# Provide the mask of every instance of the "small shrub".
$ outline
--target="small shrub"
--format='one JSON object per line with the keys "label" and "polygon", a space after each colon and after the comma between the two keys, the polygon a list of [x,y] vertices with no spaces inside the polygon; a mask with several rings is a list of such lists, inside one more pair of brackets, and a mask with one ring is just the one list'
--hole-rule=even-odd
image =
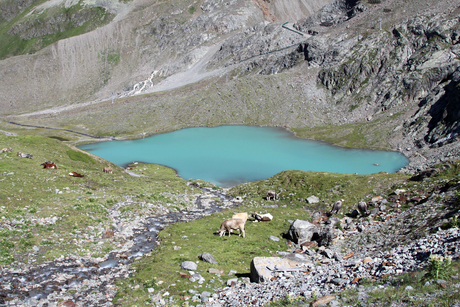
{"label": "small shrub", "polygon": [[300,297],[294,297],[288,294],[286,297],[280,300],[271,302],[268,306],[273,307],[293,306],[305,306],[305,302],[304,298]]}
{"label": "small shrub", "polygon": [[455,216],[451,218],[450,223],[450,228],[459,228],[460,224],[460,221],[459,221],[457,216]]}
{"label": "small shrub", "polygon": [[155,288],[156,286],[156,277],[153,277],[153,279],[146,280],[143,285],[144,288],[146,289],[151,288]]}
{"label": "small shrub", "polygon": [[451,273],[451,268],[452,258],[448,256],[444,257],[439,255],[434,255],[434,254],[429,257],[429,263],[427,268],[427,272],[425,275],[425,279],[437,279],[439,278],[444,279],[449,277]]}

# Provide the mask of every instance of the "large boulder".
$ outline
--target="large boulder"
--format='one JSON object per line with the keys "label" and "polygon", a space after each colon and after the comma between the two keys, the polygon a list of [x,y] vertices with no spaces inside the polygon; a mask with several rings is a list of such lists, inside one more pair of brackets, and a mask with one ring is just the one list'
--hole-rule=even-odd
{"label": "large boulder", "polygon": [[197,264],[195,262],[191,261],[185,261],[181,263],[181,268],[189,271],[193,271],[197,270]]}
{"label": "large boulder", "polygon": [[255,257],[252,261],[250,267],[250,276],[251,282],[266,282],[271,280],[274,276],[276,272],[283,271],[283,269],[296,269],[300,263],[285,258],[275,257]]}
{"label": "large boulder", "polygon": [[217,262],[211,254],[204,252],[206,253],[202,253],[199,257],[199,259],[212,264],[217,264]]}
{"label": "large boulder", "polygon": [[288,238],[294,242],[295,243],[301,243],[309,241],[313,238],[318,236],[320,232],[320,229],[316,225],[304,220],[300,220],[298,219],[293,222],[290,226],[288,233]]}
{"label": "large boulder", "polygon": [[319,198],[317,196],[311,195],[313,196],[308,197],[306,201],[308,202],[306,203],[313,204],[317,203],[319,202]]}

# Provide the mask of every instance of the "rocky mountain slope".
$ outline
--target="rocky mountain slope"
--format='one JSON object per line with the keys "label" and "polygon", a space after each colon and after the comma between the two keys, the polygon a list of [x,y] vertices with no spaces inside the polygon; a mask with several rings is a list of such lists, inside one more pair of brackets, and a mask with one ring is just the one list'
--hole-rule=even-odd
{"label": "rocky mountain slope", "polygon": [[[459,8],[455,1],[326,1],[214,1],[164,2],[137,0],[130,2],[70,2],[20,3],[6,1],[2,3],[2,34],[8,44],[25,46],[19,56],[20,48],[0,59],[0,94],[1,114],[4,120],[31,125],[65,128],[94,135],[107,135],[119,137],[139,137],[140,133],[152,134],[191,126],[233,124],[250,124],[288,127],[302,137],[327,140],[340,145],[399,150],[411,159],[408,172],[423,168],[430,164],[459,156],[457,141],[458,126],[459,34]],[[2,122],[2,127],[13,131],[19,127]],[[94,22],[94,7],[103,13]],[[37,38],[34,49],[27,47]]]}

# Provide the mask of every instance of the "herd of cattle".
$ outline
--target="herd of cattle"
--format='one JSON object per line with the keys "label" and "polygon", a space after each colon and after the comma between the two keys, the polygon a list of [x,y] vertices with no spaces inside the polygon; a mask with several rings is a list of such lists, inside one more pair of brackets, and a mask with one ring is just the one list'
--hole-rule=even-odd
{"label": "herd of cattle", "polygon": [[[248,218],[248,213],[239,213],[234,215],[231,219],[228,219],[222,222],[221,226],[217,232],[219,236],[223,236],[227,231],[229,236],[233,230],[240,229],[240,236],[245,237],[245,233],[244,226]],[[254,218],[254,221],[271,221],[274,217],[270,214],[258,214],[255,212],[250,216]],[[341,199],[334,203],[329,215],[337,214],[342,207],[344,199]],[[358,209],[361,214],[364,215],[368,213],[367,204],[361,200],[358,204]],[[279,194],[272,190],[268,190],[266,198],[268,200],[274,200],[278,199]],[[41,164],[44,169],[57,169],[57,165],[51,161],[47,161]],[[18,157],[27,158],[33,158],[32,154],[25,154],[20,152],[16,152]],[[103,173],[112,173],[113,171],[112,167],[107,166],[103,168]],[[83,177],[85,176],[76,172],[70,172],[69,175],[75,177]],[[12,148],[3,148],[0,153],[6,152],[7,153],[12,152]]]}
{"label": "herd of cattle", "polygon": [[[39,165],[41,165],[45,169],[57,169],[57,165],[53,162],[51,161],[47,161]],[[27,158],[32,159],[33,155],[31,154],[26,154],[21,152],[17,152],[17,156],[23,158]],[[113,173],[113,168],[109,166],[107,166],[103,168],[103,172],[106,173]],[[11,148],[4,148],[0,150],[0,153],[4,153],[2,152],[9,153],[13,151],[13,149]],[[70,172],[69,175],[75,177],[83,177],[85,176],[76,172]]]}
{"label": "herd of cattle", "polygon": [[[233,230],[239,229],[239,235],[245,237],[245,224],[248,219],[248,213],[238,213],[234,215],[233,214],[232,218],[224,220],[219,228],[216,233],[222,237],[228,232],[228,236],[230,236]],[[255,212],[250,215],[254,220],[254,222],[263,221],[271,221],[274,217],[269,213],[263,214],[259,214]],[[331,216],[338,213],[342,207],[344,199],[342,199],[335,202],[330,211],[328,215]],[[357,206],[359,211],[361,215],[367,215],[368,213],[367,202],[360,201]],[[274,200],[278,199],[279,194],[272,190],[267,191],[266,200]]]}

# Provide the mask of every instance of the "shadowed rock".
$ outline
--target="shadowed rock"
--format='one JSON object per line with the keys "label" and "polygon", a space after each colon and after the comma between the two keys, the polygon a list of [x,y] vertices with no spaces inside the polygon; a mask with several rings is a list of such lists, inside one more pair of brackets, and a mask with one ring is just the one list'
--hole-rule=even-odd
{"label": "shadowed rock", "polygon": [[304,220],[295,220],[290,226],[288,233],[288,238],[292,240],[293,242],[298,243],[302,243],[307,241],[311,241],[314,236],[319,234],[320,230],[319,229],[316,225]]}
{"label": "shadowed rock", "polygon": [[206,253],[202,253],[199,257],[200,260],[210,263],[215,264],[217,264],[217,262],[211,254],[204,252]]}

